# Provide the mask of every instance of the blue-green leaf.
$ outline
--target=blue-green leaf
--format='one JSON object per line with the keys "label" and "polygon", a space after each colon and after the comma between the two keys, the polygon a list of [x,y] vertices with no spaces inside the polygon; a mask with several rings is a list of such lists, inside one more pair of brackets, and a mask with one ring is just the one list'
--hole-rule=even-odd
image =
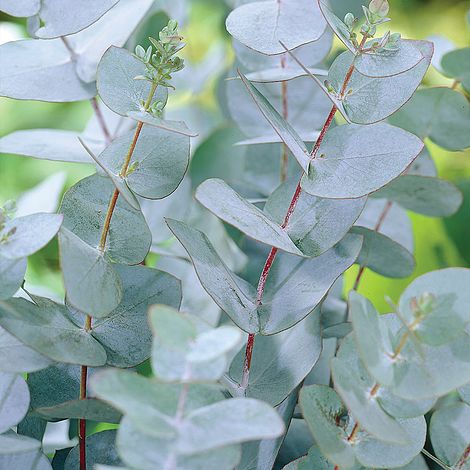
{"label": "blue-green leaf", "polygon": [[[257,336],[255,340],[248,386],[246,392],[247,396],[264,400],[274,406],[280,404],[299,384],[307,375],[318,360],[321,350],[321,334],[319,318],[319,312],[316,311],[291,328],[275,335],[267,336]],[[229,376],[235,384],[240,384],[242,376],[245,351],[241,350],[235,358],[230,367]],[[232,394],[236,395],[240,393],[240,389],[233,384]]]}
{"label": "blue-green leaf", "polygon": [[354,59],[353,53],[345,52],[336,59],[329,71],[328,78],[332,86],[336,90],[336,95],[329,93],[332,101],[339,100],[342,105],[339,109],[349,121],[359,124],[369,124],[381,121],[393,114],[403,106],[412,96],[421,82],[429,66],[432,55],[432,44],[422,41],[418,43],[423,56],[419,63],[406,72],[389,77],[374,78],[365,76],[358,72],[353,73],[345,91],[344,98],[338,95],[342,89],[345,77]]}
{"label": "blue-green leaf", "polygon": [[459,151],[470,147],[470,135],[467,131],[470,125],[470,105],[464,96],[457,91],[447,88],[438,87],[419,90],[407,104],[395,115],[390,119],[391,123],[407,130],[418,136],[422,139],[429,138],[438,145],[450,151]]}
{"label": "blue-green leaf", "polygon": [[405,208],[414,212],[433,217],[447,217],[452,215],[457,212],[463,201],[463,196],[461,192],[454,184],[438,178],[412,175],[406,175],[401,176],[373,194],[373,197],[381,198],[385,198],[396,202]]}
{"label": "blue-green leaf", "polygon": [[28,39],[6,43],[0,46],[0,96],[4,96],[17,99],[62,102],[78,101],[92,98],[97,93],[94,83],[85,83],[80,80],[76,73],[74,64],[66,47],[60,39],[56,39],[49,41],[42,41]]}
{"label": "blue-green leaf", "polygon": [[195,198],[218,217],[234,226],[249,236],[270,246],[273,246],[289,253],[302,256],[302,252],[296,247],[294,243],[284,229],[279,225],[267,217],[266,214],[241,196],[226,184],[223,180],[215,179],[208,179],[197,188]]}
{"label": "blue-green leaf", "polygon": [[398,128],[382,123],[369,126],[343,125],[329,131],[320,147],[316,158],[311,161],[309,173],[302,178],[302,188],[309,193],[320,197],[333,198],[358,198],[375,191],[399,176],[412,162],[416,158],[423,148],[423,143],[413,135]]}
{"label": "blue-green leaf", "polygon": [[67,297],[67,302],[85,314],[98,318],[106,316],[118,306],[122,297],[122,283],[106,254],[90,246],[69,230],[62,228],[59,239],[61,265]]}
{"label": "blue-green leaf", "polygon": [[[96,21],[120,0],[103,0],[98,3],[88,0],[81,0],[79,4],[74,0],[41,0],[41,6],[38,15],[41,25],[33,34],[37,37],[43,39],[55,38],[75,33],[87,27]],[[63,14],[68,11],[71,14]]]}
{"label": "blue-green leaf", "polygon": [[[357,219],[364,208],[365,198],[345,200],[322,199],[311,195],[306,192],[302,192],[293,213],[285,230],[297,247],[307,256],[319,256],[341,240]],[[289,203],[296,189],[298,179],[290,179],[273,192],[269,197],[264,207],[264,211],[276,222],[281,225],[283,222],[288,209]]]}
{"label": "blue-green leaf", "polygon": [[446,406],[443,406],[434,413],[431,419],[430,428],[430,436],[433,448],[437,457],[441,459],[444,463],[456,469],[463,470],[468,470],[470,467],[470,456],[469,452],[470,434],[470,428],[468,424],[470,421],[470,406],[464,403],[457,403]]}
{"label": "blue-green leaf", "polygon": [[87,332],[77,326],[69,319],[66,308],[44,298],[41,305],[36,305],[23,299],[13,299],[5,302],[0,301],[0,325],[28,346],[53,360],[73,364],[80,364],[92,366],[100,366],[106,362],[106,353],[99,343]]}
{"label": "blue-green leaf", "polygon": [[24,379],[20,375],[1,372],[0,375],[0,433],[3,433],[19,423],[24,417],[28,411],[30,398],[28,387]]}
{"label": "blue-green leaf", "polygon": [[0,231],[0,256],[7,259],[20,259],[31,255],[46,246],[58,232],[63,222],[63,215],[39,213],[13,219],[5,223],[4,229]]}
{"label": "blue-green leaf", "polygon": [[232,12],[227,19],[226,24],[227,29],[232,36],[243,44],[252,49],[267,55],[274,55],[285,52],[278,41],[284,42],[290,50],[303,45],[318,40],[324,32],[326,24],[320,13],[318,6],[313,2],[306,0],[290,0],[280,5],[276,0],[269,0],[262,2],[253,2],[239,7]]}
{"label": "blue-green leaf", "polygon": [[149,126],[145,126],[139,136],[127,174],[123,178],[120,174],[125,157],[134,139],[134,130],[114,140],[103,152],[98,159],[100,163],[112,177],[113,181],[127,186],[135,193],[145,198],[152,199],[161,199],[173,193],[181,182],[186,172],[189,162],[190,140],[188,136]]}

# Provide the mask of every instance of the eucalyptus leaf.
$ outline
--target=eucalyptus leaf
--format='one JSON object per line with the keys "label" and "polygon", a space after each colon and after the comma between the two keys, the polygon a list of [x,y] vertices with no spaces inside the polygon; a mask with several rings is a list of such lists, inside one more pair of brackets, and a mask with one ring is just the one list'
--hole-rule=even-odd
{"label": "eucalyptus leaf", "polygon": [[354,449],[357,460],[365,467],[374,468],[380,467],[385,468],[393,468],[406,466],[420,453],[424,446],[426,438],[426,422],[424,416],[417,418],[398,420],[405,431],[411,438],[411,443],[407,445],[399,445],[387,443],[367,436],[358,436],[357,443]]}
{"label": "eucalyptus leaf", "polygon": [[39,11],[41,4],[41,0],[0,0],[0,10],[1,10],[9,15],[19,17],[26,17],[34,15]]}
{"label": "eucalyptus leaf", "polygon": [[[285,230],[291,239],[306,256],[319,256],[340,241],[358,218],[364,207],[365,198],[346,200],[320,199],[305,192],[302,192],[293,213]],[[264,211],[273,220],[279,224],[283,223],[289,205],[289,201],[296,189],[297,180],[290,179],[271,194],[264,207]]]}
{"label": "eucalyptus leaf", "polygon": [[[371,48],[371,51],[364,52],[358,55],[355,61],[355,66],[359,73],[371,77],[387,77],[401,74],[411,69],[423,60],[423,41],[400,39],[395,48],[393,49],[374,50],[372,46],[376,43],[379,43],[380,39],[374,39],[365,44],[365,50]],[[432,57],[432,48],[430,54]]]}
{"label": "eucalyptus leaf", "polygon": [[321,144],[316,158],[311,161],[308,177],[305,175],[302,180],[302,187],[306,192],[320,197],[333,198],[358,198],[375,191],[399,176],[413,161],[423,149],[423,143],[413,135],[398,128],[382,123],[370,126],[344,125],[330,130]]}
{"label": "eucalyptus leaf", "polygon": [[12,431],[0,434],[0,456],[7,454],[14,454],[34,451],[39,449],[41,445],[40,441],[21,435],[17,434]]}
{"label": "eucalyptus leaf", "polygon": [[49,358],[61,362],[94,366],[99,366],[104,364],[106,360],[106,353],[99,343],[88,333],[78,327],[68,318],[66,309],[62,306],[49,301],[40,306],[34,304],[23,299],[14,299],[0,302],[0,325],[28,346]]}
{"label": "eucalyptus leaf", "polygon": [[287,252],[302,256],[302,252],[298,249],[285,231],[278,225],[269,219],[262,211],[242,197],[231,188],[224,181],[217,179],[210,179],[201,184],[198,188],[195,196],[197,200],[212,212],[223,220],[233,225],[244,233],[259,241],[278,248]]}
{"label": "eucalyptus leaf", "polygon": [[1,372],[0,375],[0,433],[4,432],[16,425],[24,418],[28,410],[30,397],[28,387],[25,381],[20,375]]}
{"label": "eucalyptus leaf", "polygon": [[391,123],[415,134],[422,139],[429,138],[439,146],[451,151],[459,151],[470,147],[470,138],[467,130],[470,124],[470,105],[463,95],[457,91],[446,88],[437,87],[419,90],[407,104],[406,106],[390,119]]}
{"label": "eucalyptus leaf", "polygon": [[[251,72],[247,77],[252,81],[257,81],[256,79],[252,80],[251,76],[263,74],[265,70],[277,71],[281,73],[282,69],[291,69],[299,70],[288,54],[269,56],[260,53],[253,50],[236,40],[233,40],[233,47],[238,61]],[[294,53],[308,66],[316,66],[322,62],[327,56],[332,46],[333,38],[332,32],[327,28],[320,38],[317,40],[294,49]]]}
{"label": "eucalyptus leaf", "polygon": [[45,368],[52,362],[46,357],[25,345],[15,337],[9,333],[4,329],[0,327],[0,370],[3,372],[16,372],[20,373],[29,372],[33,372]]}
{"label": "eucalyptus leaf", "polygon": [[124,46],[124,45],[149,12],[153,4],[153,0],[119,0],[119,2],[97,21],[93,24],[85,29],[73,35],[67,36],[66,40],[73,51],[76,71],[81,80],[87,83],[96,81],[97,68],[99,61],[103,55],[110,46]]}
{"label": "eucalyptus leaf", "polygon": [[63,219],[62,215],[39,213],[13,219],[6,222],[0,233],[0,256],[7,259],[17,259],[26,257],[38,251],[48,244],[57,233],[61,227]]}
{"label": "eucalyptus leaf", "polygon": [[[115,369],[109,369],[95,375],[91,381],[92,390],[102,399],[109,403],[128,417],[142,432],[157,438],[167,439],[176,437],[173,419],[178,407],[178,401],[182,386],[174,384],[164,384],[151,378],[147,378],[132,372]],[[186,412],[208,405],[224,399],[223,394],[218,389],[199,385],[190,385],[185,408]]]}
{"label": "eucalyptus leaf", "polygon": [[362,267],[366,267],[384,276],[394,278],[403,278],[412,274],[415,268],[416,264],[414,257],[407,249],[382,233],[362,227],[356,226],[351,229],[351,233],[363,236],[364,240],[361,252],[356,262]]}
{"label": "eucalyptus leaf", "polygon": [[375,438],[385,442],[389,442],[403,445],[408,444],[411,438],[397,421],[384,411],[376,398],[374,389],[375,385],[374,380],[363,368],[355,349],[353,336],[348,336],[342,342],[336,357],[331,360],[331,370],[336,390],[360,426]]}
{"label": "eucalyptus leaf", "polygon": [[246,88],[264,116],[282,140],[287,146],[305,172],[308,172],[310,160],[309,152],[301,138],[291,126],[276,110],[269,102],[247,79],[239,70],[239,75]]}
{"label": "eucalyptus leaf", "polygon": [[245,281],[243,281],[230,271],[216,252],[205,234],[183,223],[170,219],[166,219],[168,226],[189,253],[197,274],[202,284],[212,298],[232,319],[237,325],[245,331],[252,333],[259,331],[259,320],[256,314],[255,297],[255,289]]}
{"label": "eucalyptus leaf", "polygon": [[79,310],[98,318],[107,316],[118,306],[122,298],[122,282],[106,255],[87,244],[72,232],[62,227],[59,237],[59,242],[61,258],[61,265],[67,296],[68,303]]}
{"label": "eucalyptus leaf", "polygon": [[119,423],[121,418],[121,414],[108,405],[94,398],[86,398],[88,399],[73,400],[50,407],[44,407],[36,408],[34,412],[35,414],[49,421],[58,421],[66,419],[83,419],[100,422],[115,423]]}
{"label": "eucalyptus leaf", "polygon": [[154,116],[147,112],[130,111],[127,116],[139,122],[171,132],[184,135],[190,137],[197,137],[198,135],[189,129],[184,122],[176,121],[165,120],[158,117]]}
{"label": "eucalyptus leaf", "polygon": [[403,175],[372,195],[373,197],[384,198],[395,201],[405,208],[414,212],[429,216],[438,217],[447,217],[452,215],[457,212],[463,201],[463,196],[459,189],[451,183],[438,178],[432,178],[424,176],[407,175]]}
{"label": "eucalyptus leaf", "polygon": [[[87,437],[86,442],[86,460],[87,466],[93,467],[96,464],[101,464],[118,465],[122,462],[117,453],[115,444],[116,434],[116,430],[108,430],[99,432]],[[79,465],[79,446],[75,446],[68,455],[65,462],[64,470],[75,470]]]}
{"label": "eucalyptus leaf", "polygon": [[312,385],[301,389],[299,401],[303,416],[319,448],[326,457],[340,467],[347,469],[353,468],[356,460],[353,450],[347,439],[348,435],[343,427],[337,425],[335,420],[339,420],[347,414],[347,410],[334,390],[325,385]]}
{"label": "eucalyptus leaf", "polygon": [[[115,269],[121,280],[123,288],[122,299],[116,309],[103,319],[94,319],[91,334],[103,347],[107,354],[107,364],[116,367],[134,367],[141,363],[150,356],[152,334],[148,328],[148,318],[147,313],[150,306],[154,304],[163,304],[178,308],[181,301],[181,285],[179,280],[164,272],[142,266],[129,266],[117,265]],[[76,311],[72,311],[75,321],[83,323],[83,315]]]}
{"label": "eucalyptus leaf", "polygon": [[26,274],[27,262],[26,258],[14,259],[7,259],[0,255],[0,300],[5,300],[11,297],[16,293],[23,283]]}
{"label": "eucalyptus leaf", "polygon": [[321,11],[329,26],[331,27],[335,34],[353,54],[357,51],[354,45],[351,40],[350,33],[346,25],[343,21],[338,18],[332,9],[330,2],[327,0],[317,0]]}
{"label": "eucalyptus leaf", "polygon": [[[181,182],[186,172],[189,162],[189,137],[184,135],[159,128],[150,126],[145,126],[140,134],[134,149],[129,169],[130,169],[124,177],[125,182],[133,192],[145,198],[158,199],[164,198],[174,192]],[[134,132],[132,131],[113,141],[98,158],[101,163],[115,178],[119,178],[125,157],[134,139]]]}
{"label": "eucalyptus leaf", "polygon": [[62,102],[78,101],[92,98],[96,93],[96,89],[93,83],[88,84],[81,81],[76,73],[74,64],[66,47],[60,39],[55,39],[51,41],[41,41],[28,39],[6,43],[0,46],[0,96],[4,96],[17,99]]}
{"label": "eucalyptus leaf", "polygon": [[[139,112],[143,110],[142,102],[146,101],[150,93],[151,85],[147,80],[136,80],[135,77],[143,75],[145,71],[145,65],[125,49],[111,46],[103,56],[98,66],[97,79],[98,94],[106,105],[112,110],[120,115],[125,116],[130,112],[135,111]],[[160,87],[154,97],[154,99],[166,103],[168,94],[166,88]]]}
{"label": "eucalyptus leaf", "polygon": [[285,42],[289,49],[293,49],[299,46],[318,40],[325,30],[326,23],[319,13],[318,7],[315,3],[304,0],[287,0],[281,4],[273,0],[255,2],[240,6],[229,15],[226,24],[227,29],[231,35],[243,44],[252,49],[267,55],[275,55],[284,52],[283,48],[279,45],[279,41]]}
{"label": "eucalyptus leaf", "polygon": [[470,89],[470,68],[468,64],[470,60],[470,47],[454,50],[449,52],[442,57],[441,64],[444,74],[458,80],[468,92]]}
{"label": "eucalyptus leaf", "polygon": [[[42,39],[46,39],[55,38],[75,33],[87,27],[99,19],[105,13],[116,4],[120,0],[104,0],[98,4],[89,0],[79,0],[78,5],[76,0],[42,0],[40,9],[38,15],[43,25],[34,32],[35,36]],[[74,15],[63,15],[68,11],[74,11]]]}
{"label": "eucalyptus leaf", "polygon": [[[0,139],[0,153],[4,153],[20,155],[41,159],[56,161],[63,161],[77,163],[93,163],[90,157],[79,143],[76,132],[51,129],[32,129],[18,131],[11,133]],[[97,150],[101,148],[100,142],[92,141],[87,141],[87,143],[92,149]]]}
{"label": "eucalyptus leaf", "polygon": [[[99,244],[109,204],[114,192],[114,186],[108,179],[97,175],[93,175],[80,181],[74,186],[68,190],[63,199],[60,210],[64,215],[64,222],[63,227],[74,234],[95,251]],[[127,264],[137,264],[143,261],[149,250],[151,242],[151,235],[142,213],[134,209],[123,199],[118,199],[114,212],[107,239],[106,254],[112,261]]]}
{"label": "eucalyptus leaf", "polygon": [[[246,392],[247,396],[264,400],[273,405],[278,405],[297,387],[310,371],[319,358],[322,346],[320,329],[319,314],[317,310],[293,327],[276,335],[266,336],[257,336],[254,345],[253,354],[248,386]],[[230,365],[229,376],[236,384],[241,383],[245,351],[241,350]],[[232,393],[236,394],[239,391],[235,388]]]}
{"label": "eucalyptus leaf", "polygon": [[470,270],[462,268],[449,268],[442,270],[434,271],[419,277],[407,287],[400,298],[399,307],[400,312],[406,322],[411,325],[415,322],[414,333],[419,340],[432,346],[438,346],[446,344],[462,335],[466,326],[470,321],[470,313],[468,309],[468,303],[470,299],[470,295],[466,287],[470,282]]}
{"label": "eucalyptus leaf", "polygon": [[[390,77],[379,78],[367,77],[358,72],[353,72],[346,88],[344,97],[338,97],[343,107],[341,111],[346,113],[346,119],[357,124],[372,124],[383,120],[393,114],[409,101],[421,82],[429,66],[432,55],[432,44],[425,41],[417,41],[419,49],[421,50],[422,58],[414,67],[407,71]],[[334,61],[327,77],[337,94],[341,92],[345,78],[350,67],[354,60],[354,56],[349,52],[344,52]],[[335,100],[335,96],[330,94],[330,99]]]}
{"label": "eucalyptus leaf", "polygon": [[173,463],[177,466],[178,470],[205,470],[208,468],[232,468],[236,466],[240,459],[241,451],[241,445],[234,445],[220,448],[205,452],[189,455],[179,455],[173,449],[170,441],[164,439],[160,439],[146,434],[136,427],[133,422],[126,417],[122,422],[118,433],[117,442],[117,447],[125,463],[131,466],[148,470],[160,468]]}
{"label": "eucalyptus leaf", "polygon": [[0,465],[4,468],[15,468],[27,470],[52,470],[52,468],[48,458],[39,450],[35,450],[33,451],[29,451],[0,455]]}
{"label": "eucalyptus leaf", "polygon": [[274,334],[287,329],[301,320],[315,309],[323,299],[339,276],[354,263],[361,249],[363,240],[360,236],[349,235],[332,248],[318,257],[310,259],[301,259],[284,253],[280,254],[274,262],[266,285],[262,303],[258,308],[258,313],[261,334],[267,335]]}
{"label": "eucalyptus leaf", "polygon": [[393,353],[404,331],[401,321],[393,315],[382,315],[380,319],[380,330],[382,334],[380,341],[383,345],[380,355],[386,359],[378,361],[367,353],[363,353],[360,345],[359,352],[366,367],[378,382],[387,386],[394,395],[410,400],[420,400],[442,396],[467,383],[470,377],[470,345],[467,332],[462,331],[460,336],[451,342],[440,346],[428,346],[420,343],[419,349],[409,340],[401,353],[399,361],[390,361],[390,357]]}
{"label": "eucalyptus leaf", "polygon": [[213,330],[199,331],[195,322],[191,317],[180,314],[173,309],[160,305],[151,308],[149,315],[149,322],[153,331],[154,339],[152,353],[152,368],[156,376],[166,382],[177,382],[184,383],[214,381],[220,379],[227,369],[229,364],[228,355],[240,345],[241,335],[237,329],[229,326],[222,326]]}

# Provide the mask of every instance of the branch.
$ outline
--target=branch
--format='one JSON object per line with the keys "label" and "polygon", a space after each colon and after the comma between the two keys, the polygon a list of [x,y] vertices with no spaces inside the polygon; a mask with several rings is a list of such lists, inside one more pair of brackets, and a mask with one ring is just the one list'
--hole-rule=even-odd
{"label": "branch", "polygon": [[[104,252],[113,214],[119,197],[119,191],[115,189],[110,201],[106,215],[104,224],[101,235],[99,246],[100,251]],[[86,419],[79,419],[79,438],[80,470],[86,470]],[[130,162],[143,126],[143,122],[139,121],[137,125],[133,140],[127,153],[120,174],[122,177],[126,176]],[[81,365],[80,394],[80,399],[86,399],[87,367]],[[153,83],[144,108],[146,112],[149,108],[158,85],[157,83]],[[92,329],[92,318],[87,314],[84,328],[87,333]]]}
{"label": "branch", "polygon": [[[268,277],[274,261],[278,253],[278,249],[273,247],[269,254],[260,277],[257,289],[257,298],[256,302],[257,306],[261,305],[265,287]],[[241,387],[245,391],[248,384],[255,336],[254,334],[249,334],[245,357]],[[315,159],[319,149],[325,137],[327,132],[331,125],[337,111],[336,106],[333,106],[323,126],[319,136],[310,154],[311,160]],[[284,230],[287,226],[296,207],[302,191],[301,185],[301,181],[299,181],[285,217],[282,227]],[[355,69],[354,61],[347,72],[342,88],[345,91]],[[364,36],[359,49],[359,53],[365,44],[368,36]]]}
{"label": "branch", "polygon": [[93,97],[90,101],[91,104],[93,108],[99,124],[105,138],[105,141],[108,146],[111,143],[112,139],[111,135],[107,126],[103,115],[97,101],[96,97]]}

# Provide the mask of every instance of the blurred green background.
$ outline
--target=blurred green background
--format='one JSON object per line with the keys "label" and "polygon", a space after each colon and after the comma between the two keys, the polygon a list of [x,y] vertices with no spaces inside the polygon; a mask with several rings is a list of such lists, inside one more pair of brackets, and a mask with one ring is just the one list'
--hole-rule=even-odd
{"label": "blurred green background", "polygon": [[[465,192],[465,202],[459,213],[447,220],[433,219],[412,214],[414,228],[417,265],[414,277],[426,272],[448,266],[470,266],[470,151],[453,153],[444,151],[428,141],[428,147],[438,167],[440,177],[454,181]],[[393,30],[401,32],[403,36],[423,39],[435,34],[443,35],[450,39],[459,47],[470,46],[470,30],[465,16],[470,9],[470,0],[391,0],[391,15],[393,19]],[[0,98],[0,137],[18,129],[41,128],[50,128],[82,130],[92,113],[90,103],[53,104]],[[53,173],[65,171],[67,175],[67,187],[94,171],[93,166],[87,166],[43,161],[8,155],[0,155],[0,205],[10,199],[15,199],[24,191],[31,188]],[[227,64],[231,60],[230,41],[224,27],[224,20],[229,10],[223,0],[188,0],[188,20],[184,29],[184,33],[188,46],[185,51],[186,57],[194,63],[201,61],[214,43],[223,44],[227,51]],[[59,294],[63,291],[58,269],[57,246],[54,242],[29,260],[27,279],[32,284],[44,286]],[[386,279],[367,271],[361,284],[360,291],[374,301],[380,310],[385,311],[389,308],[384,299],[385,294],[395,299],[411,279],[395,280]],[[199,93],[185,93],[174,96],[169,106],[178,107],[201,103],[216,123],[221,116],[214,90],[215,80],[207,80],[207,86]],[[0,14],[0,43],[27,36],[24,20],[13,18]],[[449,85],[450,81],[431,68],[425,79],[425,86]],[[350,287],[357,272],[353,267],[347,274],[347,283]],[[343,8],[352,2],[344,0],[336,0],[337,7]],[[155,31],[160,29],[156,18]],[[335,49],[342,47],[336,42]]]}

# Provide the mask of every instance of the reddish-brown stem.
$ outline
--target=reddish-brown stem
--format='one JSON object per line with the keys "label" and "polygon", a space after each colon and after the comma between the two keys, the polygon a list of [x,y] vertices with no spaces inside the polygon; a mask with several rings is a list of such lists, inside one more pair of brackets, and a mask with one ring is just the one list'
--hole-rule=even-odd
{"label": "reddish-brown stem", "polygon": [[338,465],[335,465],[334,470],[340,470]]}
{"label": "reddish-brown stem", "polygon": [[[278,252],[277,248],[273,247],[270,252],[266,261],[258,283],[256,305],[261,305],[267,280],[274,261]],[[246,348],[242,380],[240,385],[244,391],[248,385],[255,336],[254,334],[249,334],[248,341]],[[333,122],[337,110],[336,106],[333,106],[324,124],[317,140],[310,154],[311,159],[315,158],[328,130]],[[290,203],[283,223],[281,228],[286,229],[291,217],[294,212],[302,191],[300,180]],[[355,67],[353,62],[346,75],[343,87],[345,89],[353,74]],[[361,49],[365,43],[365,37],[361,44]]]}
{"label": "reddish-brown stem", "polygon": [[255,335],[253,334],[249,334],[246,347],[245,354],[245,358],[243,370],[243,374],[241,382],[241,386],[243,390],[247,390],[249,379],[249,375],[251,364]]}
{"label": "reddish-brown stem", "polygon": [[353,288],[354,291],[357,291],[361,280],[363,275],[365,271],[365,266],[361,266],[360,268],[357,276],[354,283]]}
{"label": "reddish-brown stem", "polygon": [[374,230],[378,232],[381,228],[385,220],[393,205],[393,203],[392,201],[388,201],[382,212],[374,229]]}
{"label": "reddish-brown stem", "polygon": [[[80,470],[86,470],[86,419],[79,419],[79,454]],[[87,395],[87,373],[88,369],[87,366],[81,366],[81,372],[80,387],[79,396],[80,400],[86,399]],[[92,327],[92,320],[91,316],[87,315],[84,328],[86,332],[90,331]]]}
{"label": "reddish-brown stem", "polygon": [[350,442],[354,440],[356,436],[358,431],[359,431],[359,425],[360,424],[356,423],[353,428],[349,436],[348,437],[348,442]]}
{"label": "reddish-brown stem", "polygon": [[[377,233],[381,228],[385,220],[393,205],[393,201],[388,201],[377,222],[374,228],[374,229]],[[359,286],[361,280],[365,270],[365,266],[361,266],[358,273],[353,286],[353,290],[356,291],[358,290]]]}
{"label": "reddish-brown stem", "polygon": [[[281,166],[280,179],[282,183],[287,179],[289,150],[286,144],[282,144],[281,159]],[[285,120],[289,119],[288,118],[288,85],[286,80],[281,83],[282,105],[282,113]],[[281,67],[284,68],[286,67],[286,56],[284,53],[281,57]]]}
{"label": "reddish-brown stem", "polygon": [[105,121],[97,100],[94,96],[90,101],[93,108],[99,124],[105,138],[105,141],[108,146],[111,143],[112,139],[111,135]]}
{"label": "reddish-brown stem", "polygon": [[459,470],[462,469],[465,464],[470,457],[470,443],[465,450],[462,456],[457,463],[455,468]]}
{"label": "reddish-brown stem", "polygon": [[[86,470],[86,419],[79,419],[79,452],[80,470]],[[87,366],[82,366],[81,369],[80,394],[80,399],[82,400],[86,399],[87,375]]]}

